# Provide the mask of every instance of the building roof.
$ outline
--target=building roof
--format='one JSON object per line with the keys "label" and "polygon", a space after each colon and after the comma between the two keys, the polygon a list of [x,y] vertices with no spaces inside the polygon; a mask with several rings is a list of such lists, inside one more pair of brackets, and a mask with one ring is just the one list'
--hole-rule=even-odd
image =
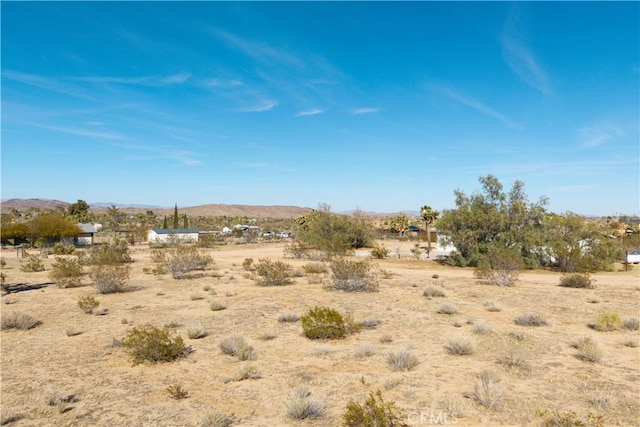
{"label": "building roof", "polygon": [[170,228],[166,229],[158,228],[154,228],[151,230],[158,234],[197,234],[199,230],[192,228]]}
{"label": "building roof", "polygon": [[414,225],[410,225],[408,228],[409,231],[420,231],[420,228]]}
{"label": "building roof", "polygon": [[93,224],[87,223],[79,223],[77,224],[80,228],[82,233],[96,233],[97,231]]}

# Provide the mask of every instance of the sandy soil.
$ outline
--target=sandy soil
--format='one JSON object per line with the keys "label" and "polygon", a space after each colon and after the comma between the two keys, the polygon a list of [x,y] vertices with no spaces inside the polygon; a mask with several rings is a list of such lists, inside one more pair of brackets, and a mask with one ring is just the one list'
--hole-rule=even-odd
{"label": "sandy soil", "polygon": [[[623,342],[640,339],[638,331],[597,332],[588,326],[600,312],[614,310],[623,317],[640,315],[640,269],[595,274],[596,290],[559,288],[560,274],[541,271],[523,273],[515,287],[501,288],[476,281],[471,270],[446,267],[432,261],[391,258],[374,262],[391,277],[382,280],[378,293],[346,293],[331,291],[301,275],[289,287],[258,287],[241,265],[245,257],[281,259],[299,268],[310,261],[284,259],[282,243],[228,246],[209,250],[217,265],[203,276],[181,281],[145,274],[142,268],[153,266],[147,246],[132,247],[133,260],[130,283],[135,289],[122,294],[96,295],[87,278],[87,286],[62,290],[55,285],[4,295],[1,314],[17,311],[31,314],[43,323],[28,331],[2,330],[1,335],[1,402],[3,419],[17,426],[196,426],[212,409],[234,416],[236,426],[338,426],[349,399],[363,400],[367,392],[360,382],[361,377],[410,414],[408,425],[428,425],[438,422],[467,426],[490,425],[540,425],[542,410],[574,411],[583,419],[590,413],[603,416],[605,425],[637,426],[640,415],[640,347],[626,347]],[[123,349],[112,345],[114,339],[121,339],[130,328],[148,323],[159,326],[174,323],[194,352],[174,363],[133,366]],[[317,305],[330,306],[361,321],[378,320],[381,324],[338,341],[316,342],[303,337],[300,322],[280,323],[277,315],[288,310],[300,315]],[[299,385],[305,385],[328,407],[324,417],[314,420],[287,419],[285,401]],[[501,407],[489,410],[468,397],[483,369],[495,372],[505,393]],[[257,360],[243,362],[219,352],[219,340],[233,334],[243,334],[256,349]],[[9,283],[49,283],[48,272],[21,273],[15,251],[3,250],[2,257],[8,262],[4,270]],[[409,372],[392,372],[385,361],[388,352],[410,347],[421,362]],[[603,350],[603,358],[595,364],[578,360],[573,343],[581,337],[593,337]],[[453,356],[444,348],[451,338],[459,335],[469,336],[477,345],[474,354],[466,356]],[[100,316],[84,314],[77,306],[79,296],[94,295],[109,312]],[[525,327],[513,324],[514,317],[532,311],[546,316],[549,326]],[[428,300],[421,293],[437,274],[447,296]],[[497,362],[512,351],[527,360],[530,369],[511,368]],[[240,368],[249,363],[258,368],[261,378],[229,382]],[[188,399],[171,400],[165,388],[177,382],[189,392]],[[48,394],[73,395],[72,402],[52,407],[45,403]],[[187,330],[198,325],[210,333],[204,339],[188,340]],[[442,302],[455,303],[460,313],[448,316],[436,312]],[[489,300],[498,300],[503,310],[489,313],[483,304]],[[212,312],[208,302],[217,300],[227,306],[226,310]],[[481,335],[474,331],[482,323],[492,330]],[[391,336],[392,342],[381,342],[382,336]],[[44,261],[49,271],[53,256]],[[69,329],[83,332],[69,337]],[[365,349],[373,354],[360,358]]]}

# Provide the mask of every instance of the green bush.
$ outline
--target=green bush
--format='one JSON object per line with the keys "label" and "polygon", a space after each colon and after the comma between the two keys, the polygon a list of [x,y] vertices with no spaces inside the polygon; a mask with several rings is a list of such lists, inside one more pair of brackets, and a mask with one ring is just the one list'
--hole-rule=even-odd
{"label": "green bush", "polygon": [[388,257],[390,253],[388,249],[383,246],[378,246],[374,248],[373,248],[371,252],[371,254],[372,258],[377,259],[384,259]]}
{"label": "green bush", "polygon": [[376,392],[370,391],[363,404],[352,400],[347,405],[346,410],[342,417],[342,427],[405,427],[409,425],[404,422],[406,418],[405,413],[398,407],[394,401],[384,401],[381,390],[377,390]]}
{"label": "green bush", "polygon": [[302,316],[301,319],[304,335],[308,338],[313,339],[341,339],[345,337],[347,332],[347,325],[342,315],[334,309],[329,307],[315,307]]}
{"label": "green bush", "polygon": [[27,261],[20,264],[20,270],[24,272],[40,272],[45,270],[44,264],[38,255],[28,255]]}
{"label": "green bush", "polygon": [[573,273],[571,274],[567,274],[561,277],[560,282],[560,287],[578,288],[593,289],[595,288],[594,281],[591,280],[588,274]]}
{"label": "green bush", "polygon": [[379,281],[377,275],[372,271],[373,267],[369,260],[365,259],[359,260],[350,260],[343,258],[334,258],[330,264],[330,268],[332,275],[331,279],[333,283],[328,287],[331,289],[349,292],[374,292],[379,290]]}
{"label": "green bush", "polygon": [[283,286],[292,283],[291,276],[293,273],[293,267],[289,264],[279,261],[272,261],[266,258],[258,260],[260,261],[255,266],[254,279],[259,286]]}
{"label": "green bush", "polygon": [[53,248],[53,254],[56,255],[70,255],[74,253],[76,248],[72,245],[65,245],[61,243],[56,243]]}
{"label": "green bush", "polygon": [[80,285],[83,274],[83,263],[77,258],[65,258],[56,256],[54,263],[52,265],[52,269],[49,275],[50,279],[58,284],[61,288],[71,287]]}
{"label": "green bush", "polygon": [[77,305],[84,313],[88,314],[92,314],[94,309],[98,307],[99,306],[99,302],[92,296],[86,296],[84,297],[79,297]]}
{"label": "green bush", "polygon": [[167,327],[160,328],[149,325],[145,325],[141,327],[135,327],[128,331],[121,343],[129,355],[134,366],[146,361],[154,363],[161,362],[170,362],[182,357],[189,353],[191,349],[185,345],[182,337]]}

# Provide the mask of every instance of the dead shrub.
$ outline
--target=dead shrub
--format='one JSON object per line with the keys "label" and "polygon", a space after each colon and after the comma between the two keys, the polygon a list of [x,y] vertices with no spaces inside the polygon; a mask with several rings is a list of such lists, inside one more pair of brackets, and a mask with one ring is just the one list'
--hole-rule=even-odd
{"label": "dead shrub", "polygon": [[490,284],[500,286],[513,286],[517,280],[523,267],[523,261],[521,255],[515,251],[505,248],[500,248],[492,247],[489,250],[483,262],[475,269],[474,274],[477,278],[485,280]]}
{"label": "dead shrub", "polygon": [[375,292],[379,290],[379,279],[373,270],[373,266],[368,259],[356,260],[349,260],[345,258],[335,258],[330,262],[331,278],[332,284],[327,288],[349,292]]}
{"label": "dead shrub", "polygon": [[90,273],[90,277],[94,282],[95,288],[97,293],[102,294],[125,292],[129,290],[127,283],[129,276],[129,267],[110,264],[100,264],[92,266]]}
{"label": "dead shrub", "polygon": [[293,272],[293,267],[289,264],[279,261],[272,261],[269,259],[265,258],[259,260],[258,264],[255,265],[255,270],[253,278],[257,285],[262,286],[281,286],[288,285],[292,283],[291,277]]}
{"label": "dead shrub", "polygon": [[4,330],[9,329],[28,330],[38,326],[42,323],[32,316],[28,314],[20,312],[3,312],[1,318],[1,329]]}

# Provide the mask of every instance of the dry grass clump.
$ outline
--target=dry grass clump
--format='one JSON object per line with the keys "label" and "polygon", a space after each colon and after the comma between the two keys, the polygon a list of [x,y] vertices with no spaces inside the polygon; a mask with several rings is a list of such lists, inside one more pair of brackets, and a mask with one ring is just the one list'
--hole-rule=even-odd
{"label": "dry grass clump", "polygon": [[233,335],[222,340],[219,344],[220,349],[224,354],[236,357],[242,361],[251,360],[255,360],[256,356],[254,350],[252,346],[248,344],[244,336],[238,335]]}
{"label": "dry grass clump", "polygon": [[494,372],[485,370],[479,374],[473,392],[469,393],[468,397],[472,398],[475,402],[489,409],[498,409],[502,404],[505,394],[504,389],[498,384],[499,380],[498,376]]}
{"label": "dry grass clump", "polygon": [[628,317],[624,319],[624,327],[629,330],[636,331],[640,329],[640,318],[638,317]]}
{"label": "dry grass clump", "polygon": [[73,402],[77,400],[75,396],[71,394],[63,392],[52,386],[45,390],[42,395],[40,399],[42,403],[48,406],[58,406],[61,413],[65,411],[66,409],[65,405]]}
{"label": "dry grass clump", "polygon": [[189,339],[201,339],[207,337],[209,333],[204,329],[201,327],[192,327],[187,330],[187,335]]}
{"label": "dry grass clump", "polygon": [[371,345],[366,345],[359,347],[355,352],[355,357],[360,358],[364,358],[369,357],[375,354],[375,348]]}
{"label": "dry grass clump", "polygon": [[190,294],[190,300],[195,301],[204,299],[206,297],[203,295],[195,292]]}
{"label": "dry grass clump", "polygon": [[560,286],[563,287],[576,288],[591,289],[595,289],[595,281],[591,279],[588,274],[573,273],[562,276],[560,280]]}
{"label": "dry grass clump", "polygon": [[324,402],[318,399],[313,398],[309,389],[304,386],[300,386],[291,394],[285,403],[287,417],[295,419],[316,419],[324,416],[326,409]]}
{"label": "dry grass clump", "polygon": [[498,363],[507,367],[510,368],[516,369],[524,373],[529,373],[531,370],[531,365],[527,356],[521,351],[513,349],[510,349],[507,353],[503,355],[498,359]]}
{"label": "dry grass clump", "polygon": [[1,318],[1,329],[4,330],[11,329],[24,330],[28,330],[38,326],[42,323],[32,316],[28,314],[20,312],[3,312]]}
{"label": "dry grass clump", "polygon": [[478,335],[487,334],[489,333],[493,330],[491,326],[482,321],[479,321],[474,324],[473,332]]}
{"label": "dry grass clump", "polygon": [[386,357],[387,364],[391,370],[395,372],[400,371],[409,371],[415,368],[419,363],[417,356],[408,348],[404,348],[395,352],[389,352]]}
{"label": "dry grass clump", "polygon": [[455,355],[470,355],[474,353],[475,349],[475,344],[473,340],[469,337],[462,335],[451,338],[445,347],[450,354]]}
{"label": "dry grass clump", "polygon": [[427,297],[429,299],[436,297],[446,297],[445,293],[441,287],[434,285],[429,285],[424,288],[423,292],[423,296]]}
{"label": "dry grass clump", "polygon": [[367,329],[376,329],[382,322],[378,319],[368,319],[360,322],[359,324],[362,328]]}
{"label": "dry grass clump", "polygon": [[490,312],[500,312],[502,309],[502,307],[498,301],[494,300],[488,300],[483,303],[484,307]]}
{"label": "dry grass clump", "polygon": [[573,344],[573,347],[578,350],[576,357],[581,360],[594,363],[599,361],[602,357],[603,353],[599,346],[592,338],[588,337],[583,337]]}
{"label": "dry grass clump", "polygon": [[640,346],[640,341],[634,338],[626,338],[622,343],[625,347],[634,348],[636,348]]}
{"label": "dry grass clump", "polygon": [[284,312],[280,313],[278,317],[278,321],[281,323],[291,323],[296,322],[300,320],[300,316],[296,313],[288,311],[289,312]]}
{"label": "dry grass clump", "polygon": [[377,292],[379,289],[379,280],[377,276],[373,271],[373,266],[368,259],[356,260],[351,260],[344,258],[335,258],[330,262],[331,278],[332,284],[327,287],[330,289],[348,292]]}
{"label": "dry grass clump", "polygon": [[623,321],[618,313],[613,311],[609,311],[601,313],[596,317],[596,321],[594,325],[592,325],[593,329],[603,332],[614,331],[621,329],[624,325]]}
{"label": "dry grass clump", "polygon": [[211,311],[221,311],[226,309],[227,307],[226,305],[220,302],[216,301],[211,301],[209,305]]}
{"label": "dry grass clump", "polygon": [[442,303],[438,308],[436,312],[440,314],[452,315],[458,313],[458,309],[457,308],[454,304],[450,303]]}
{"label": "dry grass clump", "polygon": [[255,366],[249,364],[243,366],[238,370],[233,378],[234,381],[241,381],[251,379],[257,379],[262,378],[258,370]]}
{"label": "dry grass clump", "polygon": [[292,283],[291,277],[293,272],[293,267],[289,264],[279,261],[272,261],[266,258],[259,260],[258,264],[255,264],[255,269],[253,278],[258,286],[281,286],[288,285]]}
{"label": "dry grass clump", "polygon": [[548,326],[548,321],[545,317],[540,314],[534,313],[528,313],[516,317],[514,320],[514,324],[521,326],[536,326],[534,327],[543,326]]}
{"label": "dry grass clump", "polygon": [[329,270],[326,264],[318,262],[311,262],[313,263],[308,263],[306,264],[302,267],[305,274],[323,274],[328,273]]}
{"label": "dry grass clump", "polygon": [[537,415],[544,418],[541,424],[542,427],[604,427],[604,420],[602,415],[594,414],[590,412],[584,417],[579,416],[575,411],[567,411],[563,412],[559,411],[552,411],[545,410],[537,412]]}
{"label": "dry grass clump", "polygon": [[229,416],[220,412],[214,410],[206,413],[203,419],[198,423],[198,427],[229,427],[233,424],[234,420],[232,416]]}
{"label": "dry grass clump", "polygon": [[379,342],[384,344],[385,343],[389,343],[393,342],[393,338],[391,335],[387,334],[384,334],[386,335],[382,335],[379,339]]}

